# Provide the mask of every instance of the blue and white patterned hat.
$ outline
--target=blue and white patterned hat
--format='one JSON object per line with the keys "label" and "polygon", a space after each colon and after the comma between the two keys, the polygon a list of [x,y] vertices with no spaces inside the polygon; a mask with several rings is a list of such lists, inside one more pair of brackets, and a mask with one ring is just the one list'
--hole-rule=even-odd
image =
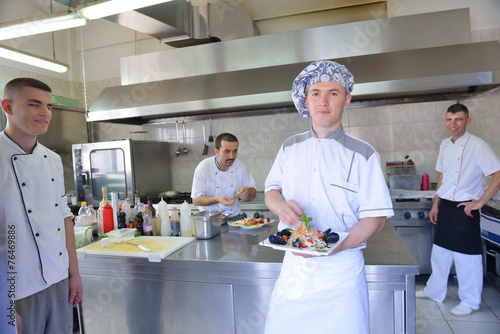
{"label": "blue and white patterned hat", "polygon": [[292,86],[292,99],[298,112],[305,118],[310,117],[310,113],[305,104],[305,97],[310,86],[319,82],[335,82],[343,86],[348,94],[352,92],[354,84],[354,78],[350,71],[345,66],[332,61],[315,61],[305,68],[295,79]]}

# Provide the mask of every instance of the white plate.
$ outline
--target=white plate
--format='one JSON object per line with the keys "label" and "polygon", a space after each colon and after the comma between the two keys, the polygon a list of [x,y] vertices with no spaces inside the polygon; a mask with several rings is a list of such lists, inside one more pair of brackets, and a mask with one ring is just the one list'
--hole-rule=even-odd
{"label": "white plate", "polygon": [[272,219],[270,222],[266,222],[263,224],[256,225],[252,226],[247,226],[243,225],[246,224],[241,220],[237,221],[228,223],[228,225],[236,227],[239,227],[243,229],[254,229],[259,228],[268,224],[270,224],[274,222]]}
{"label": "white plate", "polygon": [[260,245],[273,248],[278,250],[287,251],[306,254],[310,255],[323,256],[331,254],[333,250],[345,240],[349,234],[349,232],[335,232],[339,234],[339,241],[334,244],[329,244],[329,246],[322,251],[310,250],[304,250],[296,247],[285,245],[279,245],[270,243],[268,238],[260,242]]}

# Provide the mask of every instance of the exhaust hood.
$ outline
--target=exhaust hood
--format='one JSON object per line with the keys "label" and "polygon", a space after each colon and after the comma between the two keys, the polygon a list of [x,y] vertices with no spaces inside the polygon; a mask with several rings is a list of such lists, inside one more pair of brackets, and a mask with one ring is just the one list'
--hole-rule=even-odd
{"label": "exhaust hood", "polygon": [[347,66],[353,74],[356,82],[353,93],[353,105],[385,104],[448,99],[462,99],[500,86],[500,43],[496,41],[471,43],[468,8],[447,11],[372,20],[218,42],[123,58],[121,62],[122,86],[106,88],[90,107],[87,121],[105,121],[135,124],[142,124],[165,118],[206,115],[240,111],[246,112],[293,107],[290,93],[292,81],[301,70],[314,60],[328,59],[337,61]]}

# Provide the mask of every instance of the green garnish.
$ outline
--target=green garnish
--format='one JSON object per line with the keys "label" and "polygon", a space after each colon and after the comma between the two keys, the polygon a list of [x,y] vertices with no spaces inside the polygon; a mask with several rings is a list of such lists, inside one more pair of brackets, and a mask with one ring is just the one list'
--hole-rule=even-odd
{"label": "green garnish", "polygon": [[302,217],[298,219],[300,220],[299,221],[305,222],[304,223],[308,231],[310,228],[310,224],[309,222],[313,220],[313,218],[307,217],[306,213],[303,213]]}

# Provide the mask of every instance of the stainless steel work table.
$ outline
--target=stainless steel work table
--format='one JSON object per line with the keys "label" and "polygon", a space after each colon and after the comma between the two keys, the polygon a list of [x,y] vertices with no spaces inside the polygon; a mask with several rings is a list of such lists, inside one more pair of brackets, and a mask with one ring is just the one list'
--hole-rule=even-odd
{"label": "stainless steel work table", "polygon": [[[276,231],[276,223],[254,230],[247,230],[224,225],[221,234],[209,240],[198,240],[182,248],[158,263],[150,262],[146,259],[90,255],[78,260],[84,288],[84,294],[81,306],[82,329],[86,334],[101,333],[168,333],[181,334],[202,333],[206,334],[245,333],[258,334],[263,332],[270,294],[280,270],[284,252],[257,245],[260,241]],[[418,273],[418,265],[389,222],[384,230],[369,240],[368,247],[364,250],[370,298],[371,325],[372,333],[415,333],[415,277]]]}

